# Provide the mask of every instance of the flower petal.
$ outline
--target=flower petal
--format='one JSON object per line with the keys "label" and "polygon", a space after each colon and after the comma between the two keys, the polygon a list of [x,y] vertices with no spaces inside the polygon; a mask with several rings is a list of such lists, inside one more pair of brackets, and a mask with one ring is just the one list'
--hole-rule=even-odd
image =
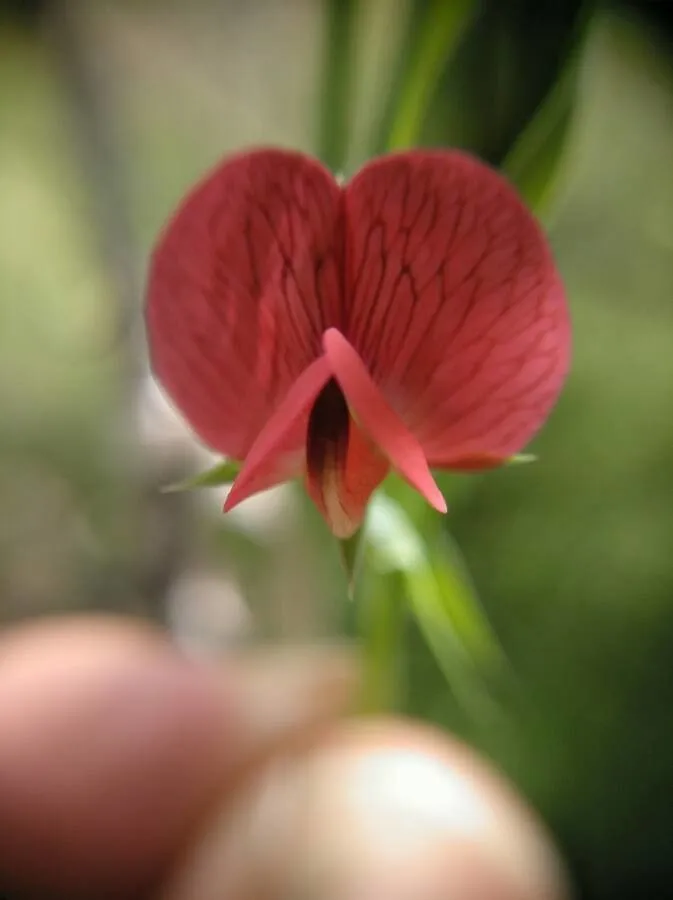
{"label": "flower petal", "polygon": [[223,455],[243,459],[268,417],[301,372],[320,354],[320,339],[325,326],[340,320],[343,261],[341,191],[331,174],[317,162],[299,153],[280,150],[257,150],[226,159],[190,193],[164,231],[153,254],[147,297],[147,323],[151,360],[158,379],[199,436]]}
{"label": "flower petal", "polygon": [[228,511],[252,495],[291,478],[300,473],[304,460],[304,451],[308,418],[312,405],[332,374],[327,359],[323,356],[311,363],[298,378],[260,433],[247,454],[243,468],[234,482],[224,505],[224,512]]}
{"label": "flower petal", "polygon": [[306,455],[306,479],[308,492],[336,537],[342,539],[352,536],[361,524],[368,501],[372,493],[385,477],[390,467],[388,462],[362,431],[350,414],[345,398],[337,382],[331,377],[315,402],[309,419]]}
{"label": "flower petal", "polygon": [[347,299],[346,334],[390,403],[421,443],[430,465],[451,467],[454,462],[502,460],[519,451],[540,427],[557,398],[569,367],[570,325],[563,289],[542,230],[504,179],[479,161],[459,152],[415,151],[382,157],[365,166],[346,188],[347,253]]}
{"label": "flower petal", "polygon": [[439,511],[446,512],[446,503],[429,470],[424,453],[418,442],[391,407],[368,373],[362,360],[343,335],[335,328],[329,328],[323,336],[323,346],[333,374],[342,390],[350,408],[365,432],[387,458],[395,469]]}

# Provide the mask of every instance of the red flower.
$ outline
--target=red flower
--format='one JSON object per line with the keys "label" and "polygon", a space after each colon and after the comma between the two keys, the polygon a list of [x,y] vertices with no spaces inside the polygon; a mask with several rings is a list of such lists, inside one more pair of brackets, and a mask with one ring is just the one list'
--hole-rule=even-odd
{"label": "red flower", "polygon": [[496,466],[520,450],[544,422],[561,390],[569,362],[570,326],[562,285],[541,228],[503,178],[477,160],[458,152],[414,151],[376,158],[343,187],[319,162],[297,152],[269,149],[244,153],[225,161],[190,193],[162,235],[153,256],[148,293],[147,320],[152,364],[159,380],[202,440],[220,453],[245,462],[224,506],[227,511],[254,493],[303,473],[311,496],[336,536],[347,537],[359,527],[370,495],[392,467],[441,512],[447,507],[429,469],[467,470]]}

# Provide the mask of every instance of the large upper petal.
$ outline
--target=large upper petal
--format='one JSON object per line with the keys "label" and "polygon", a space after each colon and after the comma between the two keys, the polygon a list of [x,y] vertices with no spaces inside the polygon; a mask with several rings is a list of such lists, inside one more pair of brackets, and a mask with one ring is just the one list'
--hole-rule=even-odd
{"label": "large upper petal", "polygon": [[460,152],[414,151],[382,157],[365,166],[346,187],[346,334],[391,405],[420,442],[431,465],[488,465],[516,453],[540,427],[557,397],[568,369],[570,349],[569,319],[563,289],[542,229],[508,184],[496,171]]}
{"label": "large upper petal", "polygon": [[321,353],[321,336],[326,326],[340,324],[343,262],[342,194],[332,175],[317,162],[297,152],[268,149],[244,153],[224,161],[189,194],[163,232],[152,258],[147,300],[147,324],[152,366],[159,380],[200,438],[227,456],[243,459],[265,423],[301,372]]}

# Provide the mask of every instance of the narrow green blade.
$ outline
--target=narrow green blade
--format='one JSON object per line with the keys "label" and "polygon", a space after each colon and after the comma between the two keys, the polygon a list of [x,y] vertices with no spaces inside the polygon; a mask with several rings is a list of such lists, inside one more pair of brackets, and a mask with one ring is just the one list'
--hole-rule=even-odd
{"label": "narrow green blade", "polygon": [[196,489],[221,486],[233,482],[242,467],[240,462],[227,460],[217,464],[209,470],[187,478],[179,482],[168,485],[162,489],[162,493],[172,493],[188,491]]}
{"label": "narrow green blade", "polygon": [[538,109],[515,141],[503,163],[502,168],[534,212],[543,218],[548,213],[563,171],[576,111],[580,72],[590,24],[593,20],[593,4],[588,3],[579,22],[574,46],[555,83]]}
{"label": "narrow green blade", "polygon": [[374,498],[369,511],[367,537],[368,558],[372,567],[383,576],[398,572],[402,578],[409,608],[451,689],[468,711],[476,713],[493,704],[486,683],[488,678],[505,665],[505,657],[484,613],[456,549],[436,541],[427,543],[401,505],[382,493]]}

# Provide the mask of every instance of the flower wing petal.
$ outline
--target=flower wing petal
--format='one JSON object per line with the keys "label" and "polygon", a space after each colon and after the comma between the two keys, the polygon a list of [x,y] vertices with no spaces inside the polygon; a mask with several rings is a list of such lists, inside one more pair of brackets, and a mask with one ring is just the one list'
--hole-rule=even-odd
{"label": "flower wing petal", "polygon": [[224,507],[225,513],[249,497],[300,473],[304,462],[303,449],[305,445],[307,424],[311,408],[316,398],[332,375],[327,359],[323,356],[310,364],[297,379],[261,431],[247,454],[245,462],[228,495]]}
{"label": "flower wing petal", "polygon": [[423,450],[417,441],[388,403],[372,379],[357,352],[337,329],[331,328],[326,331],[323,337],[323,345],[331,370],[360,426],[390,462],[393,467],[439,511],[446,512],[446,503],[429,470]]}
{"label": "flower wing petal", "polygon": [[226,159],[188,195],[162,234],[153,253],[147,297],[147,324],[151,359],[156,376],[199,436],[208,444],[227,456],[243,459],[269,415],[300,373],[320,354],[320,338],[325,326],[338,319],[342,293],[341,282],[342,262],[341,191],[331,174],[317,162],[299,153],[280,150],[256,150]]}
{"label": "flower wing petal", "polygon": [[470,156],[458,152],[414,151],[380,158],[365,166],[347,186],[345,199],[347,230],[346,333],[393,407],[420,442],[431,465],[451,467],[454,461],[468,468],[507,458],[521,449],[542,424],[558,396],[568,368],[570,351],[570,325],[563,289],[542,230],[503,177]]}

